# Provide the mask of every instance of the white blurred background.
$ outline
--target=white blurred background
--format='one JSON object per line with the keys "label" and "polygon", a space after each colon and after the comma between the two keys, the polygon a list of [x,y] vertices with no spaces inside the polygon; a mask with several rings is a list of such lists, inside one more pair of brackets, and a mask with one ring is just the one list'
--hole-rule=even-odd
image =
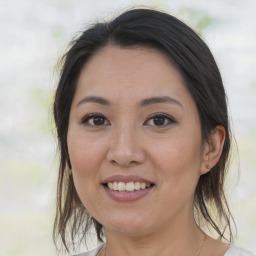
{"label": "white blurred background", "polygon": [[[114,15],[127,8],[137,5],[153,6],[169,12],[180,18],[200,32],[215,56],[221,70],[229,99],[233,130],[237,141],[239,156],[235,153],[228,189],[234,214],[238,228],[237,244],[256,252],[256,241],[255,237],[256,225],[256,15],[256,0],[250,0],[161,0],[156,1],[100,0],[0,0],[0,256],[57,255],[51,237],[54,214],[55,185],[58,166],[51,110],[52,97],[57,78],[55,65],[74,35],[96,20]],[[238,167],[240,171],[239,182],[236,181]]]}

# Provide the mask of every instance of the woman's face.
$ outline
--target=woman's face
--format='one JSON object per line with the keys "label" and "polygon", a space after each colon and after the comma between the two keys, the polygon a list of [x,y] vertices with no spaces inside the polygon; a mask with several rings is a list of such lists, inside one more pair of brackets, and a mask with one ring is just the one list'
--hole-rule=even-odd
{"label": "woman's face", "polygon": [[83,204],[93,217],[104,226],[106,230],[131,234],[150,233],[174,223],[180,223],[189,217],[193,221],[193,205],[194,193],[200,174],[205,168],[206,163],[203,157],[203,153],[199,115],[195,103],[186,88],[180,74],[163,53],[153,49],[145,48],[126,49],[112,46],[107,46],[102,49],[88,61],[81,71],[71,109],[68,131],[68,148],[76,190]]}

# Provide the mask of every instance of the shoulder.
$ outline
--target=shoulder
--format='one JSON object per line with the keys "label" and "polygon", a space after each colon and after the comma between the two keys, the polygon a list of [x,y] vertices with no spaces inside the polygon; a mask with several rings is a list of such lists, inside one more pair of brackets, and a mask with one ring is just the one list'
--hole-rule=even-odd
{"label": "shoulder", "polygon": [[100,245],[96,248],[92,250],[87,252],[74,255],[72,256],[97,256],[97,255],[102,248],[104,247],[104,243]]}
{"label": "shoulder", "polygon": [[[226,252],[224,256],[256,256],[256,255],[250,252],[249,251],[232,244],[229,248],[227,252]],[[90,251],[84,253],[73,255],[74,256],[97,256],[97,255],[102,248],[104,247],[104,243],[102,244],[96,248]]]}
{"label": "shoulder", "polygon": [[254,254],[244,249],[232,244],[232,246],[231,244],[228,250],[225,254],[224,256],[255,256]]}

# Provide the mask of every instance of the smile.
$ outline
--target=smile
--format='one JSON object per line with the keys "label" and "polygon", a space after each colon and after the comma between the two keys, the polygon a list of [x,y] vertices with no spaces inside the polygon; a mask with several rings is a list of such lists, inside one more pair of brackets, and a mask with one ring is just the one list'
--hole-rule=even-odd
{"label": "smile", "polygon": [[121,202],[128,202],[135,201],[148,195],[156,185],[153,182],[136,175],[130,175],[126,176],[122,175],[114,175],[112,176],[107,178],[103,180],[102,184],[105,191],[109,197],[116,201]]}
{"label": "smile", "polygon": [[148,184],[144,182],[132,182],[134,181],[128,182],[121,182],[116,181],[112,182],[109,182],[105,184],[110,190],[118,191],[122,192],[126,191],[127,192],[132,192],[134,191],[143,190],[147,188],[149,188],[154,185],[152,184]]}

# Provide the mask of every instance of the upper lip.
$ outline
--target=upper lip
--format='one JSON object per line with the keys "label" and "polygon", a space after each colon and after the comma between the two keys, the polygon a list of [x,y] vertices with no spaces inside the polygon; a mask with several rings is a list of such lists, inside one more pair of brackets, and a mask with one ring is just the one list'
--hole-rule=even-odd
{"label": "upper lip", "polygon": [[139,176],[135,175],[123,175],[117,174],[119,175],[113,175],[104,179],[102,183],[104,184],[110,182],[126,182],[124,183],[133,182],[139,182],[149,184],[153,184],[153,182]]}

